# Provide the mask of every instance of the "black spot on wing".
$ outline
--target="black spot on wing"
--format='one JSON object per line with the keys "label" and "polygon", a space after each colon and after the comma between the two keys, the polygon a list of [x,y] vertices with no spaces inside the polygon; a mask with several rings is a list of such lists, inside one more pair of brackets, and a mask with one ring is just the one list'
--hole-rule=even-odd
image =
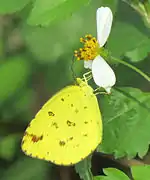
{"label": "black spot on wing", "polygon": [[75,123],[68,120],[66,121],[68,122],[66,122],[69,127],[71,126],[75,126],[76,124]]}
{"label": "black spot on wing", "polygon": [[55,115],[52,111],[48,111],[48,115],[51,116],[55,116]]}
{"label": "black spot on wing", "polygon": [[61,101],[64,102],[64,98],[61,98]]}
{"label": "black spot on wing", "polygon": [[65,146],[66,142],[65,144],[65,141],[61,140],[63,141],[59,141],[59,145],[61,146]]}
{"label": "black spot on wing", "polygon": [[57,130],[59,128],[57,123],[56,122],[52,122],[51,126],[54,126]]}
{"label": "black spot on wing", "polygon": [[73,137],[70,137],[69,139],[70,141],[73,140]]}

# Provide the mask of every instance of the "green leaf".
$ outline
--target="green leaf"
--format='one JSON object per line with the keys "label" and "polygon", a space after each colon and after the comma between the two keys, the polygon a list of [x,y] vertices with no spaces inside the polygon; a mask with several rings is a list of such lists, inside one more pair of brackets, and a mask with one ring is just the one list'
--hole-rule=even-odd
{"label": "green leaf", "polygon": [[[47,172],[48,168],[48,163],[47,163],[43,161],[38,160],[26,157],[27,158],[21,158],[17,161],[11,166],[8,168],[6,170],[1,178],[1,180],[33,180],[31,179],[41,180],[46,179]],[[51,166],[49,166],[50,171],[51,170]]]}
{"label": "green leaf", "polygon": [[142,166],[133,166],[131,167],[132,175],[135,180],[143,180],[141,179],[145,180],[149,180],[150,178],[150,165],[144,165]]}
{"label": "green leaf", "polygon": [[104,7],[109,7],[112,11],[114,15],[117,9],[118,1],[119,0],[101,0],[101,5],[99,5],[99,7],[103,6]]}
{"label": "green leaf", "polygon": [[18,97],[16,99],[13,104],[13,109],[15,109],[15,112],[17,115],[21,113],[22,115],[22,113],[26,113],[26,111],[29,111],[32,107],[33,106],[32,102],[34,102],[35,98],[35,92],[31,89],[22,89],[24,90],[20,92]]}
{"label": "green leaf", "polygon": [[31,0],[1,0],[0,3],[0,14],[6,14],[15,12],[20,10],[24,8]]}
{"label": "green leaf", "polygon": [[[96,176],[95,175],[94,180],[129,180],[128,176],[126,175],[121,171],[117,169],[113,168],[107,168],[103,170],[105,171],[104,172],[106,176]],[[134,179],[135,180],[149,180],[150,176],[150,166],[148,165],[144,165],[140,166],[133,166],[131,167],[132,175]]]}
{"label": "green leaf", "polygon": [[26,83],[30,73],[30,68],[28,63],[27,60],[21,57],[12,57],[14,58],[5,59],[2,64],[1,62],[0,69],[0,105],[6,100],[12,96],[17,90],[18,92],[20,88],[22,88],[25,83]]}
{"label": "green leaf", "polygon": [[120,1],[116,15],[115,13],[115,18],[110,36],[107,43],[107,46],[112,55],[116,57],[119,57],[125,54],[126,52],[136,48],[139,45],[143,42],[147,40],[147,38],[149,35],[149,30],[145,27],[144,23],[141,19],[137,12],[133,11],[134,10],[125,3],[123,3]]}
{"label": "green leaf", "polygon": [[148,150],[150,139],[149,126],[150,128],[150,93],[145,93],[135,88],[120,88],[113,91],[109,97],[108,95],[103,98],[100,98],[100,105],[103,117],[104,135],[102,143],[99,147],[98,150],[105,153],[114,154],[117,158],[120,157],[126,156],[130,158],[136,156],[137,152],[140,157],[143,157]]}
{"label": "green leaf", "polygon": [[74,12],[78,10],[78,9],[84,5],[89,3],[90,0],[76,0],[78,1],[70,0],[54,0],[56,1],[48,0],[36,0],[34,4],[34,7],[28,20],[28,23],[31,25],[44,25],[44,26],[48,25],[53,21],[63,20],[65,18],[69,16]]}
{"label": "green leaf", "polygon": [[20,137],[19,135],[15,134],[13,135],[9,135],[5,137],[2,138],[0,142],[0,157],[7,160],[12,160],[14,158],[16,151],[16,144],[19,143]]}
{"label": "green leaf", "polygon": [[17,117],[18,121],[18,123],[20,123],[24,121],[27,122],[32,118],[33,114],[32,109],[34,105],[35,99],[35,93],[37,93],[33,90],[28,88],[22,88],[14,94],[12,98],[11,97],[5,105],[4,104],[3,110],[1,114],[2,118],[4,122],[7,121],[13,121],[13,119]]}
{"label": "green leaf", "polygon": [[138,29],[133,25],[126,22],[121,22],[117,21],[112,29],[112,31],[109,39],[107,45],[109,50],[112,54],[112,55],[116,57],[120,57],[122,55],[127,51],[129,51],[137,47],[141,42],[141,41],[145,41],[147,40],[147,36],[145,35]]}
{"label": "green leaf", "polygon": [[130,61],[134,62],[138,62],[144,60],[148,55],[150,51],[150,41],[149,39],[145,41],[140,43],[136,48],[132,50],[125,53],[125,56],[129,58],[130,60]]}
{"label": "green leaf", "polygon": [[91,156],[88,157],[77,164],[75,165],[75,169],[76,171],[79,175],[81,179],[86,180],[92,180],[93,178],[91,170]]}
{"label": "green leaf", "polygon": [[104,171],[105,175],[108,175],[106,176],[96,176],[95,175],[94,180],[129,180],[128,176],[126,175],[121,171],[117,169],[113,168],[108,168],[104,169]]}

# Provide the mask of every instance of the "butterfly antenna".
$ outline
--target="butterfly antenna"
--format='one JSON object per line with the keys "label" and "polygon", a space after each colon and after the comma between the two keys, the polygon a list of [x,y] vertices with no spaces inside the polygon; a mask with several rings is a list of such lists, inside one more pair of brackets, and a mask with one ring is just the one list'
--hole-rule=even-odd
{"label": "butterfly antenna", "polygon": [[76,81],[77,76],[76,75],[74,69],[75,58],[74,54],[72,58],[71,68],[73,79]]}

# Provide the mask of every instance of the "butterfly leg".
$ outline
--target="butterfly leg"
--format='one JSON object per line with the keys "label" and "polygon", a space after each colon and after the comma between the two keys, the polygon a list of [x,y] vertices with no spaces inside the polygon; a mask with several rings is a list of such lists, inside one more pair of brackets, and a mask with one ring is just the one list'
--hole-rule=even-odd
{"label": "butterfly leg", "polygon": [[92,71],[90,71],[88,72],[83,74],[83,78],[85,82],[89,81],[92,77],[92,73],[91,75]]}
{"label": "butterfly leg", "polygon": [[109,95],[110,93],[102,91],[100,91],[101,89],[101,87],[97,87],[99,88],[94,89],[93,93],[96,95],[101,94]]}

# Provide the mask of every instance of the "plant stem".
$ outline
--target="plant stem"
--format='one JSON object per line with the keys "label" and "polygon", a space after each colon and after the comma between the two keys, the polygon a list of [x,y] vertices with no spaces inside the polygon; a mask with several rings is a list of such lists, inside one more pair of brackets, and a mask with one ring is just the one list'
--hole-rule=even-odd
{"label": "plant stem", "polygon": [[112,59],[113,60],[125,65],[126,66],[137,72],[139,74],[149,82],[150,82],[150,77],[139,69],[132,65],[124,61],[117,58],[111,57]]}

